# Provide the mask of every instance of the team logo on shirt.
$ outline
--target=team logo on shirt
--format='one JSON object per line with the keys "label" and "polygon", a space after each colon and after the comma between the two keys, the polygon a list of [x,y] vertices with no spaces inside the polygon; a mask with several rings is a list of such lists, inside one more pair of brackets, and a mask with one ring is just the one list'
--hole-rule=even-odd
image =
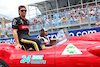
{"label": "team logo on shirt", "polygon": [[29,25],[19,25],[19,29],[22,30],[29,29]]}
{"label": "team logo on shirt", "polygon": [[12,25],[16,25],[17,20],[15,19],[13,19],[13,21]]}
{"label": "team logo on shirt", "polygon": [[23,24],[24,24],[23,20],[21,18],[20,22]]}

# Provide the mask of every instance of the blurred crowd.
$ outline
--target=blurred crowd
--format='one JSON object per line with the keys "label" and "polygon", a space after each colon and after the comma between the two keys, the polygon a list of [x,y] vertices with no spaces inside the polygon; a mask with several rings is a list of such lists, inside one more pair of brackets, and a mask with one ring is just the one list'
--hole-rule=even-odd
{"label": "blurred crowd", "polygon": [[67,10],[62,10],[58,12],[60,13],[55,13],[53,14],[51,19],[50,20],[50,15],[40,15],[30,20],[31,24],[31,25],[35,25],[34,26],[30,26],[30,29],[39,29],[45,27],[50,27],[51,25],[54,26],[58,26],[72,24],[84,23],[89,22],[90,19],[90,22],[95,21],[97,21],[99,24],[100,20],[100,3],[98,3],[97,6],[94,4],[88,5],[88,8],[86,4],[83,8],[81,7],[76,7],[69,10],[65,9]]}
{"label": "blurred crowd", "polygon": [[[72,24],[87,23],[90,21],[91,22],[95,22],[95,26],[100,26],[100,3],[98,3],[97,6],[95,4],[87,5],[89,6],[85,5],[84,6],[83,8],[79,6],[80,7],[75,7],[74,9],[74,7],[69,10],[69,9],[60,10],[58,13],[53,13],[53,14],[50,19],[50,15],[39,15],[34,18],[33,17],[30,21],[29,19],[30,23],[30,30],[36,29],[40,29],[44,27],[51,27],[51,24],[53,27],[60,26],[64,25],[63,26],[65,25]],[[7,27],[9,28],[6,30],[6,34],[11,33],[12,33],[12,28],[11,27]],[[3,31],[5,31],[4,29]]]}

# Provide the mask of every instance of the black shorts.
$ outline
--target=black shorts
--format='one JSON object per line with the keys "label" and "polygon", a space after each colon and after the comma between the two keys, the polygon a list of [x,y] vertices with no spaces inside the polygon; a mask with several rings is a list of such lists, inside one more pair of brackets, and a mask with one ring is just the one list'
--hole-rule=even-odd
{"label": "black shorts", "polygon": [[19,41],[21,45],[25,45],[29,47],[31,47],[36,51],[40,51],[41,49],[40,43],[41,44],[40,40],[39,40],[35,38],[30,37],[26,37],[19,40]]}

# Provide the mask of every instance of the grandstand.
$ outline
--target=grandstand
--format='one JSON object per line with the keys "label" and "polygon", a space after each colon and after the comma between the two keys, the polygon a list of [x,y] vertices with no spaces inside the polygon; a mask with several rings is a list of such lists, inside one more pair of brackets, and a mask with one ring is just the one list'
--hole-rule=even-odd
{"label": "grandstand", "polygon": [[[7,32],[9,35],[8,36],[12,34],[10,32],[12,32],[11,26],[12,27],[12,23],[11,23],[12,18],[6,16],[1,14],[0,14],[0,38],[2,38],[2,37],[7,37]],[[10,33],[10,34],[9,34]]]}
{"label": "grandstand", "polygon": [[[86,28],[90,28],[95,27],[95,23],[99,22],[100,18],[100,5],[99,7],[100,3],[100,0],[45,0],[47,1],[36,3],[30,4],[29,3],[28,8],[30,8],[29,11],[29,13],[32,9],[30,7],[34,7],[38,8],[40,10],[41,14],[36,16],[37,17],[31,18],[30,19],[30,21],[32,25],[30,27],[30,33],[35,34],[36,31],[36,35],[40,29],[44,27],[49,28],[49,32],[56,32],[63,28],[67,28],[69,30],[81,29]],[[29,14],[29,18],[30,17],[33,15],[35,14]],[[34,10],[36,13],[37,11],[36,9],[36,11]]]}
{"label": "grandstand", "polygon": [[[30,33],[31,35],[38,34],[39,34],[39,30],[44,27],[49,29],[49,32],[58,32],[59,30],[63,28],[68,28],[66,29],[71,30],[91,28],[95,27],[96,22],[97,23],[99,24],[100,20],[100,0],[45,0],[45,1],[37,3],[33,3],[28,5],[28,14],[30,21],[29,19],[30,23]],[[12,29],[8,29],[10,30],[7,30],[7,36],[9,37],[13,37],[12,34]],[[35,18],[34,16],[35,14]]]}

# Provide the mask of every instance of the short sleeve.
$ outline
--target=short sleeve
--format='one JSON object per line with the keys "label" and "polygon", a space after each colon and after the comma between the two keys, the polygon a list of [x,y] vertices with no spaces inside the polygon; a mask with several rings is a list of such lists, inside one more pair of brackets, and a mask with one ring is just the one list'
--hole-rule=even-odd
{"label": "short sleeve", "polygon": [[15,17],[12,22],[12,28],[14,28],[18,29],[18,21]]}
{"label": "short sleeve", "polygon": [[43,39],[42,38],[40,39],[41,45],[46,45],[43,43],[45,43]]}

